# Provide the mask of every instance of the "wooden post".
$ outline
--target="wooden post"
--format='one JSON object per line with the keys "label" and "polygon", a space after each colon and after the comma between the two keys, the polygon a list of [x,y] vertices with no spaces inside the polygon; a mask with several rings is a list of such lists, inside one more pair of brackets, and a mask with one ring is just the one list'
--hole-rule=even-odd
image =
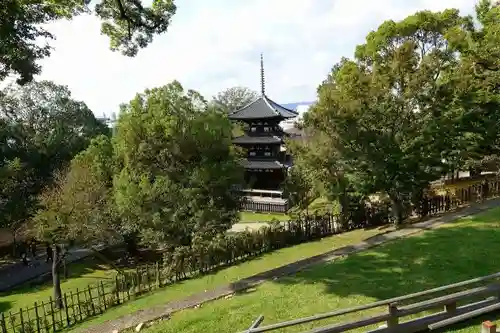
{"label": "wooden post", "polygon": [[22,331],[23,332],[25,331],[24,320],[23,315],[23,311],[21,307],[19,311],[20,320]]}
{"label": "wooden post", "polygon": [[[35,313],[36,327],[37,333],[40,333],[41,331],[39,320],[40,321],[38,310],[38,307],[37,302],[34,302],[34,309]],[[6,333],[5,331],[4,333]]]}
{"label": "wooden post", "polygon": [[127,298],[127,300],[130,300],[130,287],[132,284],[130,283],[131,279],[130,280],[130,275],[126,274],[123,278],[123,282],[126,288]]}
{"label": "wooden post", "polygon": [[457,308],[457,306],[456,302],[452,302],[454,303],[446,304],[445,305],[445,311],[450,314],[455,312]]}
{"label": "wooden post", "polygon": [[145,288],[147,288],[149,292],[151,290],[150,279],[149,277],[150,273],[150,269],[148,264],[146,264],[146,275]]}
{"label": "wooden post", "polygon": [[44,319],[44,323],[45,331],[48,332],[49,332],[49,324],[47,318],[46,310],[44,302],[42,301],[41,305],[43,310]]}
{"label": "wooden post", "polygon": [[497,331],[497,325],[493,323],[490,321],[486,321],[482,323],[481,328],[481,333],[496,333]]}
{"label": "wooden post", "polygon": [[398,311],[396,303],[391,303],[390,305],[389,303],[388,309],[390,317],[387,321],[387,327],[389,328],[393,328],[397,326],[399,322],[397,314]]}
{"label": "wooden post", "polygon": [[96,285],[97,293],[97,297],[98,303],[97,301],[99,313],[102,314],[104,312],[102,304],[102,299],[100,291],[100,285],[98,282]]}
{"label": "wooden post", "polygon": [[156,284],[158,288],[161,288],[161,282],[160,271],[159,262],[156,262],[155,268],[156,280]]}
{"label": "wooden post", "polygon": [[137,293],[140,294],[141,292],[141,288],[142,278],[141,273],[139,268],[137,266],[136,270],[137,284]]}
{"label": "wooden post", "polygon": [[5,316],[3,312],[0,315],[0,323],[2,331],[2,333],[7,333],[7,330],[5,320]]}
{"label": "wooden post", "polygon": [[52,297],[49,298],[50,305],[50,309],[52,321],[52,326],[54,333],[56,330],[56,325],[53,302]]}
{"label": "wooden post", "polygon": [[81,322],[83,318],[82,319],[82,314],[80,298],[80,293],[77,287],[76,290],[77,302],[79,313],[79,317]]}
{"label": "wooden post", "polygon": [[119,290],[119,285],[118,276],[115,276],[115,286],[116,300],[116,304],[120,305]]}
{"label": "wooden post", "polygon": [[78,323],[76,322],[78,321],[75,309],[74,295],[72,291],[70,291],[71,304],[72,308],[73,319],[74,323]]}
{"label": "wooden post", "polygon": [[99,293],[99,286],[101,289],[100,295],[101,294],[104,310],[102,312],[106,311],[107,307],[105,295],[104,284],[103,286],[103,282],[101,279],[100,283],[100,287],[98,284],[98,295]]}
{"label": "wooden post", "polygon": [[67,327],[71,326],[71,323],[69,315],[69,308],[68,304],[67,295],[68,294],[64,293],[64,303],[67,326]]}
{"label": "wooden post", "polygon": [[12,316],[12,312],[10,310],[9,313],[9,322],[11,325],[12,330],[15,330],[15,317]]}
{"label": "wooden post", "polygon": [[91,287],[89,284],[88,289],[89,299],[92,311],[92,313],[95,317],[96,313],[93,300],[91,291]]}

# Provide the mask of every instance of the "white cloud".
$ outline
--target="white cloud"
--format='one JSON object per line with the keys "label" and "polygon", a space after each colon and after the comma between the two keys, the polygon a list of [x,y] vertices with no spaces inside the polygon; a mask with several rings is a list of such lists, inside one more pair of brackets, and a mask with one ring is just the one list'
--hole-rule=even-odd
{"label": "white cloud", "polygon": [[452,7],[471,13],[474,4],[469,0],[382,0],[378,1],[356,0],[212,0],[177,1],[178,9],[168,33],[159,37],[146,49],[140,51],[136,58],[128,58],[108,50],[108,37],[100,35],[100,21],[92,16],[81,16],[69,22],[63,21],[51,24],[50,29],[58,38],[53,44],[55,49],[51,57],[42,62],[43,69],[42,78],[68,85],[76,98],[83,100],[99,115],[116,111],[119,104],[130,100],[135,94],[147,88],[162,85],[176,78],[187,88],[196,89],[208,97],[229,86],[240,85],[259,90],[259,53],[264,52],[266,75],[266,91],[275,100],[283,103],[315,99],[316,86],[323,80],[333,64],[343,56],[351,56],[356,45],[362,42],[367,33],[386,19],[400,19],[418,10],[426,9],[439,10]]}

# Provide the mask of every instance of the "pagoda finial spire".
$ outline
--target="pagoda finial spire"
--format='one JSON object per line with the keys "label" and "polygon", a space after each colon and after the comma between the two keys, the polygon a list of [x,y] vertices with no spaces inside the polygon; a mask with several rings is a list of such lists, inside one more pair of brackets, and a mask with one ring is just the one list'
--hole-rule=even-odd
{"label": "pagoda finial spire", "polygon": [[265,84],[264,69],[263,54],[262,52],[260,56],[261,74],[261,93],[263,97],[265,94]]}

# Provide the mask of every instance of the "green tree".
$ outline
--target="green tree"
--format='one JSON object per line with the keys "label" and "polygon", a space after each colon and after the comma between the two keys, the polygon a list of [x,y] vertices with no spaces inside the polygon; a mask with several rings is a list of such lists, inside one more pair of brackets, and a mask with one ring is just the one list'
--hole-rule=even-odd
{"label": "green tree", "polygon": [[123,107],[117,124],[116,153],[122,170],[114,181],[114,197],[123,227],[130,234],[137,233],[142,243],[154,246],[190,246],[194,236],[210,237],[225,232],[238,219],[239,197],[231,190],[234,185],[241,185],[243,172],[231,145],[231,124],[224,115],[207,107],[207,103],[198,93],[191,91],[186,92],[178,82],[174,81],[166,86],[145,91]]}
{"label": "green tree", "polygon": [[31,230],[38,240],[51,244],[53,251],[52,271],[54,294],[54,299],[59,308],[63,307],[60,279],[60,267],[66,253],[62,250],[71,243],[92,248],[97,242],[104,242],[111,245],[114,241],[120,241],[119,225],[117,221],[112,200],[112,178],[114,170],[113,149],[109,137],[102,135],[92,140],[87,149],[77,155],[72,161],[68,169],[58,172],[53,185],[47,188],[40,196],[40,209],[34,217],[31,226]]}
{"label": "green tree", "polygon": [[1,155],[0,166],[4,169],[9,181],[1,181],[0,186],[0,191],[2,198],[0,205],[0,224],[11,227],[13,232],[27,220],[36,209],[37,198],[42,189],[51,184],[54,173],[67,165],[76,154],[86,148],[92,138],[103,133],[107,134],[109,130],[105,125],[96,120],[93,114],[84,103],[74,100],[66,87],[57,85],[51,82],[43,81],[33,83],[20,87],[12,87],[4,91],[0,98],[0,149]]}
{"label": "green tree", "polygon": [[244,87],[236,86],[237,87],[232,87],[222,91],[213,97],[212,101],[214,104],[214,106],[220,107],[224,112],[229,113],[233,112],[245,106],[255,100],[259,95],[258,93],[248,88]]}
{"label": "green tree", "polygon": [[43,25],[59,19],[70,19],[80,14],[92,12],[103,21],[101,31],[110,37],[110,48],[114,51],[119,51],[128,56],[134,56],[140,48],[146,47],[152,40],[154,35],[166,32],[176,11],[176,7],[173,0],[155,0],[150,7],[145,6],[141,0],[99,0],[94,9],[90,7],[90,0],[79,0],[75,1],[61,0],[39,0],[35,1],[17,0],[3,0],[0,5],[0,67],[0,81],[12,73],[19,74],[18,83],[23,84],[31,81],[34,75],[39,74],[41,69],[37,61],[50,55],[51,49],[50,44],[41,44],[39,38],[46,41],[55,38]]}
{"label": "green tree", "polygon": [[460,54],[460,66],[449,79],[455,86],[452,103],[455,108],[459,110],[455,129],[463,133],[468,133],[470,137],[474,139],[472,143],[462,150],[460,158],[461,164],[478,172],[482,169],[499,170],[500,162],[500,133],[498,124],[500,105],[500,7],[491,5],[490,1],[484,0],[478,3],[476,7],[476,17],[479,24],[470,26],[467,30],[456,29],[450,33],[450,42]]}
{"label": "green tree", "polygon": [[[308,116],[305,116],[304,130],[305,134],[301,140],[293,140],[288,145],[294,158],[294,166],[300,167],[293,173],[304,173],[302,177],[310,181],[306,183],[314,190],[306,193],[314,193],[308,203],[320,196],[324,197],[330,201],[335,201],[339,203],[340,222],[343,227],[348,222],[349,214],[349,198],[352,191],[349,178],[351,177],[348,167],[344,162],[341,155],[336,151],[335,144],[329,136],[322,132],[314,128],[314,124],[309,124]],[[291,177],[292,183],[296,177]]]}
{"label": "green tree", "polygon": [[451,139],[444,131],[452,126],[453,112],[445,102],[449,99],[450,94],[446,79],[457,66],[458,60],[446,37],[449,31],[468,28],[470,21],[461,17],[457,10],[447,10],[439,13],[425,11],[416,13],[399,22],[389,21],[383,23],[378,29],[367,36],[366,43],[357,47],[354,61],[343,59],[334,69],[319,89],[319,100],[311,115],[311,122],[319,129],[328,135],[342,159],[355,174],[360,192],[383,191],[390,197],[396,223],[401,223],[404,218],[407,204],[445,170],[442,160],[448,153]]}
{"label": "green tree", "polygon": [[[248,88],[236,86],[237,87],[232,87],[222,91],[212,98],[210,105],[216,109],[220,109],[224,114],[229,114],[247,105],[256,99],[259,95],[258,93]],[[233,131],[232,129],[233,136],[240,136],[244,134],[244,124],[235,122],[233,124]]]}

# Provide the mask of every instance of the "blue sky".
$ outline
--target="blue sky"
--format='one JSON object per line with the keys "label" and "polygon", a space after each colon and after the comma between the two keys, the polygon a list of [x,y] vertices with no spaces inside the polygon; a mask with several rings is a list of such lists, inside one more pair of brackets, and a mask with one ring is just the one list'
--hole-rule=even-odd
{"label": "blue sky", "polygon": [[81,16],[69,21],[52,22],[48,27],[57,37],[51,57],[42,61],[43,71],[40,78],[51,80],[69,86],[75,98],[85,101],[97,115],[116,113],[119,104],[130,100],[136,93],[148,88],[163,85],[175,79],[179,80],[185,88],[197,90],[209,98],[225,88],[237,85],[259,90],[260,51],[264,53],[266,77],[266,91],[271,98],[280,103],[315,100],[316,89],[334,64],[343,56],[351,57],[356,45],[362,43],[366,34],[387,19],[397,20],[422,9],[439,10],[452,7],[458,8],[465,13],[472,13],[475,0],[226,0],[177,0],[178,9],[168,33],[156,38],[148,48],[142,50],[134,59],[109,51],[107,36],[100,36],[100,21],[93,16]]}

